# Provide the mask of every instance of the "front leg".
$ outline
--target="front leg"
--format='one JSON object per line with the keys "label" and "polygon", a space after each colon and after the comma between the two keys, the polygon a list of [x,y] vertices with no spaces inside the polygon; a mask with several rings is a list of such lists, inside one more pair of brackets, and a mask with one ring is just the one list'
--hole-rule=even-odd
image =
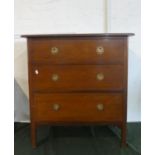
{"label": "front leg", "polygon": [[32,147],[35,148],[36,148],[36,130],[37,132],[36,124],[35,123],[31,123],[31,139]]}

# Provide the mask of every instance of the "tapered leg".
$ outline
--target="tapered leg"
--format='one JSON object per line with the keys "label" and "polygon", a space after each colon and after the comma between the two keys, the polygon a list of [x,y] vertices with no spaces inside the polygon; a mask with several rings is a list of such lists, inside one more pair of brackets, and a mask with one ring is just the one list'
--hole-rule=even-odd
{"label": "tapered leg", "polygon": [[31,139],[32,147],[35,148],[36,148],[36,124],[35,123],[31,123]]}
{"label": "tapered leg", "polygon": [[121,145],[122,147],[126,147],[127,146],[126,139],[126,132],[127,134],[126,129],[126,124],[124,124],[122,125],[121,134]]}

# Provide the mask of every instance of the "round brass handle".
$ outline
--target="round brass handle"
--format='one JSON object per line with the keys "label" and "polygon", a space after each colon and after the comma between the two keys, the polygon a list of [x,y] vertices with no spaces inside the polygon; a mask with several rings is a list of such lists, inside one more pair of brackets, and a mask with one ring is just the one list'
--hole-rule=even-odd
{"label": "round brass handle", "polygon": [[51,50],[52,55],[55,55],[59,53],[59,49],[56,47],[52,47]]}
{"label": "round brass handle", "polygon": [[56,103],[52,105],[52,109],[55,111],[58,111],[60,109],[60,105]]}
{"label": "round brass handle", "polygon": [[102,80],[104,79],[104,74],[102,73],[98,73],[96,76],[97,80],[101,81]]}
{"label": "round brass handle", "polygon": [[52,76],[52,80],[55,81],[56,81],[60,78],[59,77],[57,74],[53,74]]}
{"label": "round brass handle", "polygon": [[39,73],[39,72],[36,68],[35,73],[37,76]]}
{"label": "round brass handle", "polygon": [[104,110],[104,105],[102,103],[98,103],[100,104],[97,104],[96,108],[97,106],[97,110],[102,111]]}
{"label": "round brass handle", "polygon": [[98,46],[96,49],[96,51],[98,55],[102,55],[104,52],[104,48],[102,46]]}

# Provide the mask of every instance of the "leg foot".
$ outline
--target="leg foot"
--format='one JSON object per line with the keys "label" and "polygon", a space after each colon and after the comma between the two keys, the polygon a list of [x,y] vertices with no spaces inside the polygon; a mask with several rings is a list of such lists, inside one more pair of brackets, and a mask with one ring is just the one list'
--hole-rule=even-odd
{"label": "leg foot", "polygon": [[36,124],[35,123],[31,123],[31,139],[32,147],[35,148],[36,148]]}
{"label": "leg foot", "polygon": [[126,139],[126,125],[123,125],[121,131],[121,147],[126,147],[127,146]]}

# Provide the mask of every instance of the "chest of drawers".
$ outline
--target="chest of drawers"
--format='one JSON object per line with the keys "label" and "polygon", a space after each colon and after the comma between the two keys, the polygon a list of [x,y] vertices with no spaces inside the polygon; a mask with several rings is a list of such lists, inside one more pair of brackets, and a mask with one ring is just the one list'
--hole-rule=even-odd
{"label": "chest of drawers", "polygon": [[126,132],[127,98],[127,63],[128,37],[134,34],[121,34],[80,34],[70,35],[72,34],[64,35],[24,35],[28,41],[28,52],[29,86],[30,107],[31,125],[31,132],[32,146],[36,148],[36,130],[39,125],[49,123],[53,125],[83,124],[114,124],[121,128],[122,136],[121,144],[126,145]]}

